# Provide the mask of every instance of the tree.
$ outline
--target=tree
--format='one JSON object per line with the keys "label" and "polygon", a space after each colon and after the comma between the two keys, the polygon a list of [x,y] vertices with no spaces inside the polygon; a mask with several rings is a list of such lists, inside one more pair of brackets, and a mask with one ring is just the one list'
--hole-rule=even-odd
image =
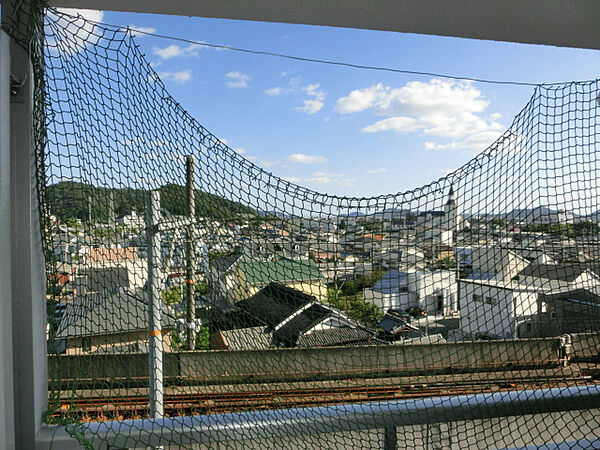
{"label": "tree", "polygon": [[452,257],[449,256],[438,260],[433,264],[433,268],[438,269],[448,270],[457,268],[456,267],[456,263]]}
{"label": "tree", "polygon": [[198,332],[196,336],[195,346],[195,350],[209,350],[210,346],[210,335],[211,335],[209,327],[202,326]]}
{"label": "tree", "polygon": [[344,295],[342,290],[338,290],[333,288],[328,288],[328,303],[340,310],[348,314],[351,318],[367,324],[375,324],[383,315],[379,308],[363,299],[362,292],[359,292],[353,295]]}
{"label": "tree", "polygon": [[177,303],[181,301],[181,295],[180,291],[178,287],[173,287],[162,291],[161,296],[165,304],[170,305]]}

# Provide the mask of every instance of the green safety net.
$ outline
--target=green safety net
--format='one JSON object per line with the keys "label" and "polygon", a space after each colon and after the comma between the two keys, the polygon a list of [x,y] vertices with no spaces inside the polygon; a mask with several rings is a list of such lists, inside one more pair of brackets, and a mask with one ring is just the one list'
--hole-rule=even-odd
{"label": "green safety net", "polygon": [[[478,415],[483,394],[534,396],[540,389],[592,389],[598,376],[600,289],[600,238],[598,194],[599,84],[593,81],[538,86],[506,132],[479,155],[451,174],[411,191],[372,197],[329,196],[284,180],[249,161],[215,137],[177,103],[139,49],[129,29],[93,23],[49,8],[37,20],[16,18],[6,27],[32,54],[35,81],[37,177],[47,275],[49,404],[46,422],[63,425],[87,447],[211,447],[370,448],[482,448],[513,447],[590,438],[598,431],[598,413],[588,409],[548,414],[516,407],[497,419]],[[456,398],[473,411],[472,418],[438,420],[421,401]],[[140,433],[145,419],[195,416],[182,435],[158,421],[149,435]],[[338,431],[324,426],[322,434],[301,426],[337,410]],[[365,426],[379,411],[401,403],[409,409],[382,424]],[[280,435],[240,424],[270,419]],[[112,433],[88,423],[122,423],[121,433]]]}

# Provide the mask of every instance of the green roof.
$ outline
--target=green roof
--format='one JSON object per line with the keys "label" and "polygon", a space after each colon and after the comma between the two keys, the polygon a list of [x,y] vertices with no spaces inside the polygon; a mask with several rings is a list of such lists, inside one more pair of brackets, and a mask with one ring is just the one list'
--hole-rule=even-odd
{"label": "green roof", "polygon": [[245,275],[248,283],[253,284],[265,284],[273,281],[278,282],[321,280],[321,274],[315,262],[311,260],[297,260],[281,259],[277,261],[266,261],[241,263],[240,268]]}

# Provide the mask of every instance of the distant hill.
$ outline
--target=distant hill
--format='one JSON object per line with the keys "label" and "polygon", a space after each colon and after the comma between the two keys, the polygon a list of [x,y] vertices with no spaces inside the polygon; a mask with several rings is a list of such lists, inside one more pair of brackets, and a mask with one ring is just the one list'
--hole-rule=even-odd
{"label": "distant hill", "polygon": [[[121,217],[134,211],[139,214],[145,214],[146,208],[146,190],[127,188],[116,189],[96,187],[83,183],[67,181],[54,184],[48,187],[46,200],[51,214],[62,220],[71,217],[79,218],[84,222],[88,220],[88,198],[91,198],[92,212],[92,220],[96,222],[106,222],[109,216],[110,200],[112,194],[115,218]],[[209,217],[219,219],[228,219],[241,214],[256,214],[255,210],[240,203],[231,201],[216,195],[195,190],[196,217]],[[161,196],[161,210],[174,215],[185,215],[187,211],[187,198],[186,187],[172,184],[168,184],[159,188]]]}

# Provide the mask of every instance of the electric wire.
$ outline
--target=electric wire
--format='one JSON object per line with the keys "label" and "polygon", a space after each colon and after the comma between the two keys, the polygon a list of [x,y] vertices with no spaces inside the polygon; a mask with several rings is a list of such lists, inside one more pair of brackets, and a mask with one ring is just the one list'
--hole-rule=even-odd
{"label": "electric wire", "polygon": [[[364,70],[376,71],[394,73],[407,75],[426,76],[487,84],[531,87],[561,85],[565,82],[533,82],[506,80],[500,80],[466,76],[460,75],[451,75],[437,72],[403,69],[381,66],[361,64],[349,62],[307,57],[263,50],[258,50],[206,42],[141,30],[128,27],[124,27],[104,22],[85,19],[87,21],[96,25],[118,29],[126,30],[133,36],[140,34],[161,39],[169,40],[216,49],[225,50],[248,54],[274,57],[297,61],[313,63]],[[84,18],[79,14],[73,17]],[[61,10],[60,15],[66,15]]]}

